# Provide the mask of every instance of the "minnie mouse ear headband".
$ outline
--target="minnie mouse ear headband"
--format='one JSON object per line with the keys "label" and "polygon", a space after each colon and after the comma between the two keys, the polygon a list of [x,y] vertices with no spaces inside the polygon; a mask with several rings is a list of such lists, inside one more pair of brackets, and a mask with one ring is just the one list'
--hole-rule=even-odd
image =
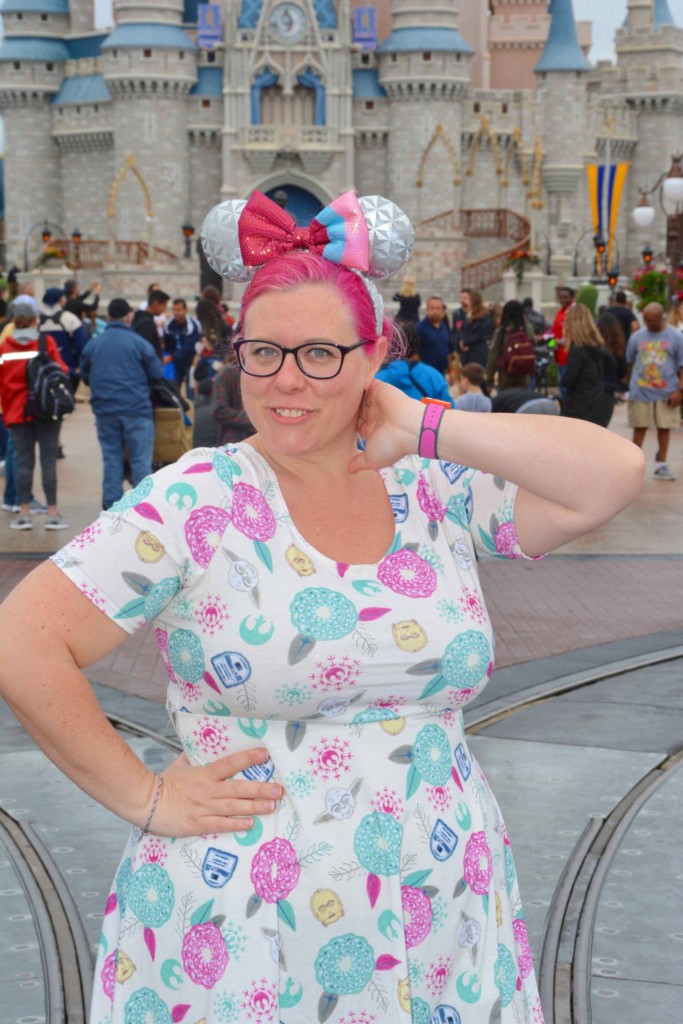
{"label": "minnie mouse ear headband", "polygon": [[259,266],[292,250],[303,249],[318,253],[326,259],[358,273],[367,289],[373,304],[377,334],[382,333],[383,301],[371,278],[383,278],[397,273],[410,256],[414,240],[414,231],[406,214],[390,200],[376,195],[357,198],[353,190],[343,194],[322,210],[308,227],[299,227],[288,213],[262,193],[254,190],[249,200],[228,200],[214,207],[205,218],[199,236],[209,265],[222,276],[238,282],[248,281]]}

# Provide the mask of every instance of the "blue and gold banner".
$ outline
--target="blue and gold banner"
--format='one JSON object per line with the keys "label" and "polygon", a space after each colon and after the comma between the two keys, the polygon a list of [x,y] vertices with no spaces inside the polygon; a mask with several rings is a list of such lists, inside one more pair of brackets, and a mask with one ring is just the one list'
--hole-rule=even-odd
{"label": "blue and gold banner", "polygon": [[594,235],[602,235],[607,244],[606,260],[605,267],[612,267],[614,263],[615,236],[620,206],[630,165],[625,163],[607,165],[601,164],[588,165],[587,170],[589,198],[591,203]]}

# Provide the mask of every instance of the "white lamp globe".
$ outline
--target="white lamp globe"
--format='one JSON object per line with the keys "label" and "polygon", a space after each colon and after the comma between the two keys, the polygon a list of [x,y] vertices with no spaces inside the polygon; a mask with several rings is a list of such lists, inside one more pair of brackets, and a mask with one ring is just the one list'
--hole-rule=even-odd
{"label": "white lamp globe", "polygon": [[669,175],[665,178],[662,187],[665,200],[671,203],[679,204],[683,202],[683,170],[680,157],[674,157]]}
{"label": "white lamp globe", "polygon": [[647,229],[653,224],[655,217],[655,210],[645,198],[633,211],[632,216],[637,227],[641,229]]}

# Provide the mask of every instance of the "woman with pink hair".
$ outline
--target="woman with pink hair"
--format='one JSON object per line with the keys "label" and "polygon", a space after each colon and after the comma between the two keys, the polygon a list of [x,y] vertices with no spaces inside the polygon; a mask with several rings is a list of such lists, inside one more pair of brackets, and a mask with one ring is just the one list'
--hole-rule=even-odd
{"label": "woman with pink hair", "polygon": [[[493,640],[475,567],[478,557],[535,558],[606,521],[628,503],[641,485],[642,455],[631,443],[585,422],[501,415],[485,417],[410,398],[375,376],[397,338],[372,279],[397,272],[410,254],[412,230],[405,214],[383,197],[341,196],[304,229],[258,192],[247,203],[225,202],[208,215],[202,234],[209,261],[221,274],[248,283],[234,349],[242,372],[242,396],[255,432],[243,443],[190,452],[128,492],[89,530],[29,576],[3,605],[0,625],[13,639],[0,668],[1,692],[45,752],[84,790],[134,826],[108,899],[90,1019],[102,1022],[245,1020],[262,1024],[354,1021],[459,1020],[458,1001],[467,992],[467,1024],[540,1024],[542,1012],[528,952],[515,868],[501,814],[470,751],[457,709],[480,694],[493,670]],[[185,753],[156,776],[108,724],[82,671],[146,622],[153,621],[169,678],[168,707]],[[378,791],[401,795],[379,805]]]}

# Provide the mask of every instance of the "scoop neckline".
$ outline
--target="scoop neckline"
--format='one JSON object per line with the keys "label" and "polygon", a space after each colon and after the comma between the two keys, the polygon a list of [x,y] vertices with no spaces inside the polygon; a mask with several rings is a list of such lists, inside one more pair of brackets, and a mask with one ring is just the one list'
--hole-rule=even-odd
{"label": "scoop neckline", "polygon": [[[265,467],[273,481],[281,508],[285,511],[289,519],[289,526],[298,543],[305,547],[311,554],[334,568],[341,578],[352,572],[361,574],[362,570],[371,570],[376,573],[378,567],[393,550],[399,531],[399,525],[396,521],[390,499],[389,484],[389,474],[392,468],[378,471],[384,485],[387,499],[391,510],[394,523],[394,535],[388,548],[377,562],[363,563],[349,563],[341,562],[321,552],[308,540],[301,533],[296,525],[287,505],[275,472],[272,467],[262,455],[251,445],[243,441],[236,443],[235,447],[239,447],[241,452],[244,448],[249,449],[249,455],[253,455],[258,463]],[[339,575],[339,567],[344,567],[344,573]]]}

